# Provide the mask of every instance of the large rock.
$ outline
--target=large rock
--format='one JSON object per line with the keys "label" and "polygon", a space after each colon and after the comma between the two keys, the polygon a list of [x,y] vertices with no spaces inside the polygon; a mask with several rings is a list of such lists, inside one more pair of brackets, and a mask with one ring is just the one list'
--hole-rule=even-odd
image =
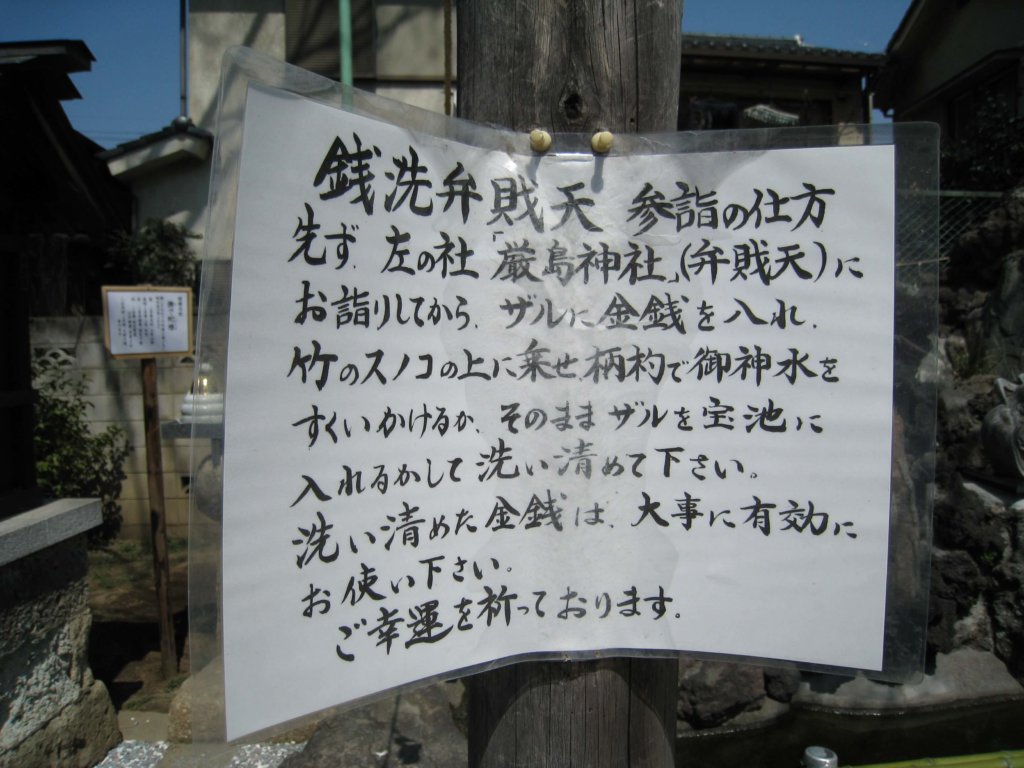
{"label": "large rock", "polygon": [[456,727],[453,712],[462,694],[462,683],[442,683],[380,701],[327,718],[321,723],[302,751],[289,757],[281,764],[281,768],[377,768],[388,766],[414,764],[423,768],[445,768],[467,764],[468,756],[466,738]]}
{"label": "large rock", "polygon": [[992,651],[994,647],[993,634],[993,624],[987,600],[980,598],[968,609],[966,614],[955,622],[953,629],[953,648],[970,648],[983,651]]}
{"label": "large rock", "polygon": [[966,617],[985,590],[986,582],[973,558],[963,550],[948,551],[937,549],[933,551],[931,567],[931,586],[929,598],[929,624],[928,641],[930,646],[938,652],[948,653],[955,648],[958,623]]}
{"label": "large rock", "polygon": [[[223,694],[223,661],[216,659],[190,675],[177,690],[170,703],[167,721],[167,739],[174,744],[200,744],[207,748],[223,741],[226,727]],[[306,741],[314,731],[317,722],[311,722],[279,733],[265,740],[277,743],[294,743]]]}
{"label": "large rock", "polygon": [[874,682],[862,677],[841,681],[827,677],[812,677],[802,684],[792,703],[800,706],[837,712],[860,713],[900,712],[916,709],[1018,699],[1024,697],[1024,687],[1009,674],[1005,665],[990,653],[968,649],[961,649],[948,654],[939,654],[936,659],[935,670],[914,684],[897,685]]}
{"label": "large rock", "polygon": [[1019,501],[1010,507],[1008,519],[1010,533],[1012,554],[1003,560],[996,569],[992,599],[992,613],[996,652],[1019,681],[1024,682],[1024,501]]}
{"label": "large rock", "polygon": [[759,666],[683,658],[679,664],[679,689],[678,716],[692,727],[699,729],[718,726],[744,712],[757,709],[764,703],[766,696],[764,671]]}
{"label": "large rock", "polygon": [[952,488],[958,472],[967,470],[979,472],[985,470],[986,464],[981,438],[981,425],[985,414],[1000,401],[994,387],[995,376],[990,374],[977,374],[956,382],[955,386],[943,388],[938,392],[938,438],[939,446],[936,476],[946,486]]}
{"label": "large rock", "polygon": [[783,667],[765,667],[764,672],[764,685],[767,696],[772,700],[788,704],[799,689],[802,678],[800,671],[794,666],[785,666]]}
{"label": "large rock", "polygon": [[[1018,680],[1024,681],[1024,541],[1024,502],[1016,502],[1004,489],[973,482],[962,482],[935,507],[935,546],[933,550],[928,641],[931,651],[947,653],[958,648],[992,649]],[[955,549],[944,549],[952,544]]]}
{"label": "large rock", "polygon": [[168,713],[168,739],[172,742],[215,742],[223,739],[225,731],[224,709],[222,695],[223,665],[219,660],[190,675],[179,688],[172,699]]}
{"label": "large rock", "polygon": [[1024,250],[1014,250],[1002,258],[1000,278],[985,307],[982,337],[979,344],[979,362],[982,367],[1005,377],[1014,377],[1024,369]]}
{"label": "large rock", "polygon": [[[954,243],[943,271],[940,298],[940,342],[953,376],[952,385],[939,388],[934,524],[935,555],[933,559],[929,627],[929,651],[949,652],[959,648],[992,649],[1019,681],[1024,681],[1024,536],[1019,513],[1012,511],[1016,497],[1005,492],[1014,484],[1000,477],[982,447],[983,418],[1001,401],[993,384],[997,377],[1015,380],[1024,370],[1024,194],[1019,190],[1006,196],[982,223],[972,227]],[[965,476],[977,482],[963,482]]]}
{"label": "large rock", "polygon": [[10,755],[11,763],[0,751],[0,765],[21,768],[63,766],[78,768],[95,765],[103,760],[111,749],[121,742],[121,735],[109,694],[102,682],[93,680],[76,700],[56,713],[39,729],[22,741]]}
{"label": "large rock", "polygon": [[1013,378],[1024,369],[1024,284],[1022,280],[1024,255],[1024,195],[1018,190],[1005,198],[980,225],[968,230],[954,245],[950,253],[950,262],[945,271],[941,307],[943,324],[963,336],[967,340],[971,369]]}
{"label": "large rock", "polygon": [[995,564],[1005,557],[1010,544],[1006,523],[1008,498],[989,488],[984,488],[975,482],[963,482],[954,491],[948,503],[936,506],[934,522],[934,537],[936,546],[949,551],[964,550],[980,563]]}

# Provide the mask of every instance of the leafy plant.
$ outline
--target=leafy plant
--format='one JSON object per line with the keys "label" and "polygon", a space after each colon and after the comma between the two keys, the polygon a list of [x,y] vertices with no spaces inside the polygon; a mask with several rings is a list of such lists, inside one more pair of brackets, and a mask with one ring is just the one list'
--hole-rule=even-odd
{"label": "leafy plant", "polygon": [[979,97],[978,108],[962,136],[954,139],[944,139],[942,154],[942,186],[948,189],[1003,191],[1013,188],[1024,180],[1024,117],[1015,116],[1003,96],[989,91]]}
{"label": "leafy plant", "polygon": [[36,421],[33,439],[38,485],[43,492],[54,498],[100,497],[102,506],[103,523],[89,532],[89,543],[95,546],[105,544],[113,539],[120,530],[122,515],[118,500],[125,475],[123,465],[129,453],[127,436],[121,427],[114,425],[97,434],[91,433],[86,422],[85,382],[79,377],[72,377],[65,369],[40,363],[35,366],[34,374],[36,395],[35,406]]}
{"label": "leafy plant", "polygon": [[158,219],[151,219],[135,232],[123,232],[115,234],[110,249],[111,267],[122,273],[129,284],[148,284],[162,286],[195,286],[196,276],[196,263],[189,240],[199,238],[181,225]]}

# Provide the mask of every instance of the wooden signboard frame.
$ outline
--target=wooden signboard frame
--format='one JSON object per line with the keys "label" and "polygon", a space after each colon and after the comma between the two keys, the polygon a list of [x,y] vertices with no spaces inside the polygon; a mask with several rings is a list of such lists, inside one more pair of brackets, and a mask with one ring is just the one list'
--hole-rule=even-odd
{"label": "wooden signboard frame", "polygon": [[[139,286],[102,286],[103,327],[105,347],[114,359],[136,359],[190,355],[194,354],[193,294],[190,287],[170,287],[143,285]],[[111,301],[112,297],[119,294],[139,294],[137,293],[158,294],[171,297],[184,294],[187,299],[185,318],[188,325],[186,333],[186,342],[184,346],[151,351],[129,352],[115,352],[113,344]]]}
{"label": "wooden signboard frame", "polygon": [[[194,355],[193,298],[191,287],[143,286],[102,286],[104,345],[114,359],[140,359],[141,365],[142,393],[147,465],[147,481],[151,523],[154,578],[160,633],[161,667],[165,680],[173,677],[178,672],[177,653],[169,591],[170,576],[167,549],[166,519],[161,448],[156,358]],[[126,297],[127,294],[143,294],[161,296],[171,300],[184,294],[186,301],[184,312],[178,314],[187,325],[183,344],[159,345],[144,345],[141,339],[132,339],[147,348],[134,352],[115,351],[113,327],[115,313],[111,311],[111,301],[114,296]],[[167,315],[153,315],[153,322],[163,321],[166,326],[159,328],[162,342],[180,340],[180,329],[166,323]]]}

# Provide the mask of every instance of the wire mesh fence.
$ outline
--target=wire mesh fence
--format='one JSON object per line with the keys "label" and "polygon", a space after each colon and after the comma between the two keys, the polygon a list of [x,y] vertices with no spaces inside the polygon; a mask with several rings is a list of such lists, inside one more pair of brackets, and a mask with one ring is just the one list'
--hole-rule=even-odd
{"label": "wire mesh fence", "polygon": [[953,247],[963,234],[978,226],[1001,204],[1004,194],[996,192],[946,191],[935,193],[906,192],[897,203],[899,270],[900,282],[924,286],[933,284],[938,268],[950,258]]}
{"label": "wire mesh fence", "polygon": [[938,248],[940,261],[947,259],[954,244],[964,233],[977,226],[1000,204],[1004,194],[997,192],[953,191],[940,191],[939,196],[939,241]]}

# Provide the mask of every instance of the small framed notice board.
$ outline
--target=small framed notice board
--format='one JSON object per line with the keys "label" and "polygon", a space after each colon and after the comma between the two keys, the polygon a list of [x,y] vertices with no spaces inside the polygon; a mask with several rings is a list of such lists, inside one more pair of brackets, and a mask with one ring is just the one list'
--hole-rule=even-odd
{"label": "small framed notice board", "polygon": [[114,358],[141,358],[168,355],[187,355],[193,352],[192,303],[192,292],[190,287],[117,286],[103,286],[102,291],[105,345]]}

